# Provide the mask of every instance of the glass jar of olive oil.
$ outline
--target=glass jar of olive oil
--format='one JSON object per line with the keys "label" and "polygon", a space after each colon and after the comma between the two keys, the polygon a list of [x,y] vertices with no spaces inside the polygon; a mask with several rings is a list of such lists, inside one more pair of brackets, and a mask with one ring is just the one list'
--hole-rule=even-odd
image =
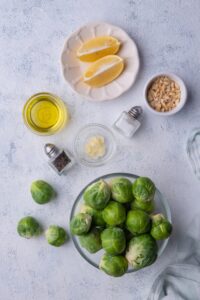
{"label": "glass jar of olive oil", "polygon": [[31,129],[35,133],[41,135],[50,135],[54,134],[62,129],[69,120],[69,114],[66,106],[60,98],[55,95],[48,93],[44,92],[33,95],[31,98],[29,98],[24,107],[23,111],[23,115],[24,121],[27,127]]}

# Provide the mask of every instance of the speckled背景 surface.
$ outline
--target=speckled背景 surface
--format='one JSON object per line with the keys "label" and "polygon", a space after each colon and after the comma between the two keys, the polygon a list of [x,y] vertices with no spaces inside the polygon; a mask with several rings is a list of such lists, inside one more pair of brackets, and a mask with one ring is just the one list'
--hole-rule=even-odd
{"label": "speckled\u80cc\u666f surface", "polygon": [[[200,4],[197,0],[185,1],[122,1],[118,0],[105,1],[39,0],[28,1],[2,0],[0,4],[0,78],[1,82],[0,119],[0,134],[1,138],[0,157],[1,173],[0,177],[1,195],[0,207],[1,223],[0,233],[1,235],[0,286],[2,300],[61,300],[78,300],[90,297],[91,299],[142,300],[146,298],[154,278],[170,261],[173,256],[174,239],[183,233],[190,222],[195,212],[200,211],[199,199],[195,196],[199,194],[199,184],[189,165],[186,152],[187,135],[198,122],[200,115],[199,101],[200,95],[199,87],[200,76],[198,62],[200,58],[198,50],[200,42],[199,29],[200,24],[199,15]],[[118,171],[127,172],[150,177],[156,182],[158,187],[167,198],[171,208],[174,227],[173,237],[162,259],[157,261],[152,267],[117,279],[110,278],[88,265],[75,250],[71,241],[58,249],[48,245],[43,236],[28,241],[19,237],[16,232],[16,225],[19,219],[28,214],[34,215],[45,228],[55,222],[66,229],[72,204],[79,191],[89,182],[95,178],[104,174]],[[86,101],[72,91],[65,82],[62,76],[60,61],[61,51],[66,37],[84,24],[98,20],[110,23],[123,28],[135,41],[139,49],[141,64],[139,75],[133,87],[118,99],[101,103],[91,103]],[[121,135],[117,136],[120,147],[113,161],[94,170],[76,165],[66,176],[60,177],[49,168],[44,157],[43,148],[45,143],[51,143],[72,150],[74,137],[82,126],[93,122],[111,126],[122,111],[143,103],[143,90],[146,82],[154,73],[169,71],[179,75],[187,85],[189,93],[187,104],[180,113],[169,118],[163,118],[144,111],[145,117],[140,130],[132,140],[126,140]],[[71,114],[71,121],[65,129],[55,136],[43,137],[32,134],[23,123],[22,110],[27,98],[40,91],[47,91],[57,95],[66,102]],[[29,191],[30,183],[41,177],[60,191],[58,197],[42,208],[32,201]]]}

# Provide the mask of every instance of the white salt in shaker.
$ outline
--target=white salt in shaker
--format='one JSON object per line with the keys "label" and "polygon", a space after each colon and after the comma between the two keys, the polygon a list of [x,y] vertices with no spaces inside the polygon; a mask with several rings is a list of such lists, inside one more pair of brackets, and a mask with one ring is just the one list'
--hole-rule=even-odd
{"label": "white salt in shaker", "polygon": [[119,117],[113,125],[114,128],[125,137],[131,138],[139,128],[141,124],[141,117],[143,113],[142,107],[138,106],[134,106],[136,107],[132,107],[128,112],[124,111],[123,111]]}

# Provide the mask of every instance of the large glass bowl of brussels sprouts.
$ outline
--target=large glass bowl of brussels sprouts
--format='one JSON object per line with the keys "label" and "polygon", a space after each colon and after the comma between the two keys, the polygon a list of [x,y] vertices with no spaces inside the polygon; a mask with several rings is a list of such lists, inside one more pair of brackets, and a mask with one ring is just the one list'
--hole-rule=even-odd
{"label": "large glass bowl of brussels sprouts", "polygon": [[103,271],[108,275],[116,277],[122,276],[126,273],[130,273],[151,265],[163,252],[167,245],[172,229],[170,208],[167,201],[156,187],[154,183],[150,178],[142,177],[127,173],[112,173],[100,177],[91,182],[80,192],[73,205],[70,217],[70,229],[75,247],[83,258],[94,267]]}

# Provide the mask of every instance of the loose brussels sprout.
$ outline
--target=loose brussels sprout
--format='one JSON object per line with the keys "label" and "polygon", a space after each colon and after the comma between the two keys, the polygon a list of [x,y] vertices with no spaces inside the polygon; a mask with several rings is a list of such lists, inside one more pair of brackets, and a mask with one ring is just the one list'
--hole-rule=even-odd
{"label": "loose brussels sprout", "polygon": [[95,209],[100,210],[104,209],[110,199],[111,193],[111,191],[109,185],[103,180],[99,180],[99,181],[94,183],[87,187],[85,191],[84,192],[83,196],[85,203]]}
{"label": "loose brussels sprout", "polygon": [[148,214],[145,212],[141,210],[132,210],[128,212],[126,222],[126,226],[129,231],[134,235],[136,235],[148,232],[149,230],[150,232],[151,224],[151,220]]}
{"label": "loose brussels sprout", "polygon": [[105,251],[110,254],[115,255],[121,254],[125,249],[126,245],[126,240],[124,232],[121,228],[113,227],[111,227],[104,230],[101,235],[102,246]]}
{"label": "loose brussels sprout", "polygon": [[32,197],[36,203],[40,204],[44,204],[49,202],[54,195],[55,193],[51,185],[50,185],[46,182],[42,180],[36,180],[38,181],[34,181],[31,185],[31,193]]}
{"label": "loose brussels sprout", "polygon": [[40,234],[41,232],[41,228],[39,224],[36,219],[30,216],[28,216],[23,218],[18,222],[17,231],[20,236],[28,239],[34,236],[36,236]]}
{"label": "loose brussels sprout", "polygon": [[135,200],[131,202],[131,209],[139,209],[144,211],[148,213],[152,213],[154,209],[154,200],[151,200],[146,202],[139,200],[135,199]]}
{"label": "loose brussels sprout", "polygon": [[132,187],[132,183],[126,178],[116,178],[111,181],[111,184],[112,198],[117,201],[121,203],[125,203],[129,202],[133,200]]}
{"label": "loose brussels sprout", "polygon": [[135,198],[139,201],[140,201],[144,202],[153,200],[155,193],[156,189],[154,184],[149,178],[145,177],[138,177],[140,178],[136,179],[132,186],[132,191]]}
{"label": "loose brussels sprout", "polygon": [[49,244],[54,246],[58,247],[64,244],[67,238],[67,236],[66,232],[63,228],[56,225],[52,225],[46,230],[45,235],[46,239]]}
{"label": "loose brussels sprout", "polygon": [[105,272],[107,274],[114,277],[119,277],[125,274],[128,268],[128,263],[125,257],[123,256],[113,256],[109,254],[104,254],[100,261],[99,268]]}
{"label": "loose brussels sprout", "polygon": [[144,234],[139,236],[131,238],[126,255],[126,258],[130,264],[131,264],[134,269],[140,269],[150,265],[156,261],[158,248],[155,240],[148,234]]}
{"label": "loose brussels sprout", "polygon": [[160,240],[165,239],[169,237],[172,231],[172,226],[170,222],[161,214],[157,214],[152,216],[151,215],[152,221],[152,225],[151,232],[150,232],[152,236],[155,240]]}
{"label": "loose brussels sprout", "polygon": [[88,232],[90,228],[92,220],[92,217],[88,214],[82,213],[80,213],[73,217],[70,223],[70,230],[72,234],[76,235],[80,235],[84,234]]}
{"label": "loose brussels sprout", "polygon": [[125,209],[123,205],[119,203],[114,201],[110,201],[106,207],[104,209],[102,213],[104,221],[109,225],[112,226],[120,225],[121,224],[125,221],[126,217],[126,213]]}
{"label": "loose brussels sprout", "polygon": [[95,227],[97,228],[92,228],[91,231],[85,234],[80,236],[79,239],[81,246],[87,250],[87,251],[91,253],[95,253],[101,249],[102,249],[101,239],[100,237],[102,230],[101,228]]}
{"label": "loose brussels sprout", "polygon": [[97,226],[105,226],[105,222],[102,215],[102,211],[96,210],[93,208],[87,205],[82,205],[80,212],[82,213],[86,213],[92,216],[92,223]]}

